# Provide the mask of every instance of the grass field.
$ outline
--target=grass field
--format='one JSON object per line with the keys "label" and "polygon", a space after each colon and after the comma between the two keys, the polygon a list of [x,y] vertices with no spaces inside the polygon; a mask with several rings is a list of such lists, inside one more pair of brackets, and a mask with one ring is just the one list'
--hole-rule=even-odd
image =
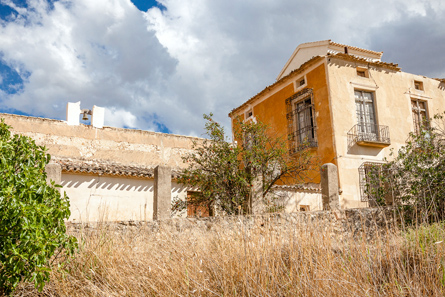
{"label": "grass field", "polygon": [[66,272],[55,270],[49,282],[42,293],[37,293],[31,285],[22,284],[15,296],[343,296],[445,296],[445,290],[445,236],[444,225],[438,224],[406,230],[392,230],[385,235],[377,234],[371,242],[363,236],[336,238],[330,230],[319,226],[315,223],[302,227],[267,224],[246,230],[242,227],[234,228],[223,228],[213,227],[211,231],[194,230],[183,232],[172,232],[165,230],[150,232],[143,228],[131,228],[126,233],[99,228],[93,232],[84,230],[76,233],[80,245],[79,254],[65,267]]}

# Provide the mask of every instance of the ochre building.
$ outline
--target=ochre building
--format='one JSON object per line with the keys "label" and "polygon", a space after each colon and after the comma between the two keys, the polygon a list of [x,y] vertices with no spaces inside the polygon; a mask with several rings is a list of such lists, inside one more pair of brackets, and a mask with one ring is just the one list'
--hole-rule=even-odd
{"label": "ochre building", "polygon": [[[366,169],[373,163],[383,163],[385,158],[390,158],[391,148],[396,151],[405,144],[410,132],[418,132],[423,121],[445,110],[445,79],[430,78],[401,71],[399,65],[380,61],[383,53],[341,44],[327,40],[301,44],[295,50],[279,74],[276,82],[267,87],[235,109],[229,115],[234,125],[237,118],[257,120],[269,124],[276,135],[284,135],[288,140],[290,155],[304,149],[308,149],[318,156],[321,164],[332,163],[338,166],[340,204],[342,208],[366,207],[372,204],[372,198],[367,195],[363,185],[366,180]],[[306,209],[315,210],[321,208],[320,195],[304,197],[302,193],[296,193],[297,197],[294,210]],[[319,176],[315,175],[311,180],[305,180],[294,187],[299,188],[310,183],[319,183]]]}

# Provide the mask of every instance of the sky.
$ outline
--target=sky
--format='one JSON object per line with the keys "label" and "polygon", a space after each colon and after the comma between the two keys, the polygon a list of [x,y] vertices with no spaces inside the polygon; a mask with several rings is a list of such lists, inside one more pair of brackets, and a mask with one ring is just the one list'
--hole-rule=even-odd
{"label": "sky", "polygon": [[441,0],[311,0],[158,0],[0,0],[0,112],[4,112],[65,120],[66,103],[81,101],[81,108],[92,109],[93,105],[106,108],[105,125],[195,136],[202,136],[204,124],[203,114],[214,113],[214,118],[230,130],[229,112],[272,83],[294,50],[300,43],[330,39],[336,42],[383,52],[382,60],[399,64],[403,71],[433,77],[445,78],[445,1]]}

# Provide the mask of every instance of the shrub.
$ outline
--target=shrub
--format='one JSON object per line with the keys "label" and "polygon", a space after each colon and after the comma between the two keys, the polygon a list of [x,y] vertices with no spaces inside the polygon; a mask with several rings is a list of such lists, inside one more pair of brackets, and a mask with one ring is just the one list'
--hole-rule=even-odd
{"label": "shrub", "polygon": [[[445,127],[444,114],[435,115],[431,121],[425,124],[419,133],[411,133],[405,146],[399,150],[393,160],[382,165],[376,170],[371,170],[371,172],[379,172],[380,178],[370,177],[367,187],[372,193],[378,202],[383,202],[388,197],[393,197],[394,202],[401,207],[409,214],[408,219],[420,222],[435,222],[445,219]],[[392,151],[391,156],[395,155]]]}
{"label": "shrub", "polygon": [[[215,122],[211,115],[203,115],[206,120],[205,128],[207,137],[202,143],[195,142],[193,146],[194,151],[183,157],[183,161],[189,164],[188,168],[183,170],[178,179],[180,183],[199,190],[200,194],[189,197],[189,203],[199,206],[205,205],[210,209],[215,205],[227,214],[244,213],[252,213],[252,199],[262,199],[268,209],[276,209],[265,196],[271,192],[273,186],[279,181],[294,182],[304,180],[307,176],[307,171],[315,169],[316,161],[308,150],[302,150],[290,155],[285,138],[275,135],[268,126],[260,122],[244,122],[238,121],[235,126],[234,136],[238,143],[228,143],[224,129],[219,123]],[[255,184],[262,185],[255,188]],[[174,210],[176,205],[172,205]]]}
{"label": "shrub", "polygon": [[68,198],[65,193],[62,197],[54,182],[49,186],[46,182],[45,166],[50,160],[50,155],[46,154],[44,147],[36,145],[31,138],[19,135],[11,135],[10,128],[2,119],[0,126],[0,197],[0,289],[5,295],[13,292],[20,281],[28,281],[33,283],[40,291],[49,277],[51,269],[50,260],[55,254],[59,256],[72,254],[76,246],[75,239],[66,235],[64,220],[68,218],[70,214]]}

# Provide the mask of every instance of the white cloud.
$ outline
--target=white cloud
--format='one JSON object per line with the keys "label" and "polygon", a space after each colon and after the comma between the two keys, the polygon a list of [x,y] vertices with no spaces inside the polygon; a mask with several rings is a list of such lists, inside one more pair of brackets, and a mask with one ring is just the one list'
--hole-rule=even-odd
{"label": "white cloud", "polygon": [[[148,31],[142,14],[128,0],[60,1],[54,3],[54,9],[50,10],[45,1],[41,0],[28,1],[29,8],[18,16],[15,21],[4,24],[0,29],[0,50],[3,54],[2,58],[11,68],[16,69],[24,81],[24,90],[9,96],[1,102],[4,107],[17,109],[28,113],[63,118],[65,102],[82,100],[86,109],[95,105],[129,111],[140,117],[147,114],[141,107],[141,102],[150,108],[150,113],[156,113],[156,105],[160,103],[155,101],[149,93],[162,89],[175,69],[176,62],[159,43],[153,32]],[[142,128],[154,126],[139,119],[137,125]]]}
{"label": "white cloud", "polygon": [[[155,129],[164,123],[173,133],[201,135],[203,126],[202,113],[214,112],[216,119],[229,126],[228,113],[272,82],[298,43],[327,39],[356,46],[385,51],[384,57],[391,57],[403,67],[415,58],[419,62],[408,69],[413,72],[420,71],[425,75],[440,73],[437,64],[427,62],[443,56],[445,6],[442,0],[421,1],[409,0],[344,1],[324,0],[307,1],[297,0],[196,0],[192,1],[172,0],[159,0],[166,10],[150,9],[145,13],[137,10],[129,0],[62,0],[55,2],[52,11],[44,0],[30,0],[28,10],[20,9],[17,19],[0,27],[0,49],[3,59],[20,73],[25,82],[23,91],[6,97],[1,104],[24,112],[52,117],[63,115],[66,102],[82,100],[85,109],[97,105],[109,109],[108,117],[114,118],[108,124],[146,129]],[[412,31],[416,28],[423,30],[422,46],[410,47],[409,41],[416,41]],[[421,55],[410,49],[421,51]]]}
{"label": "white cloud", "polygon": [[105,111],[105,125],[108,126],[117,127],[121,127],[136,128],[137,117],[130,112],[121,109],[119,110],[115,109],[117,108],[112,108],[110,109],[106,108]]}

